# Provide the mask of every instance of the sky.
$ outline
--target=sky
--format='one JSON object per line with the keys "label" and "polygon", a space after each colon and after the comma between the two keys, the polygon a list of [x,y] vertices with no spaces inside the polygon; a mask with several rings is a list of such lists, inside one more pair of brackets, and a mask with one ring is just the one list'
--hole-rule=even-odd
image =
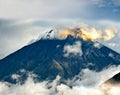
{"label": "sky", "polygon": [[119,50],[120,45],[119,41],[120,37],[120,0],[0,0],[0,59],[1,59],[13,52],[19,49],[28,44],[39,37],[41,37],[45,32],[50,30],[51,29],[61,28],[66,27],[70,27],[78,25],[83,23],[86,24],[90,27],[94,27],[100,29],[110,28],[109,27],[115,28],[116,31],[115,35],[116,35],[112,40],[108,41],[101,41],[103,44],[111,48],[120,53],[120,48]]}

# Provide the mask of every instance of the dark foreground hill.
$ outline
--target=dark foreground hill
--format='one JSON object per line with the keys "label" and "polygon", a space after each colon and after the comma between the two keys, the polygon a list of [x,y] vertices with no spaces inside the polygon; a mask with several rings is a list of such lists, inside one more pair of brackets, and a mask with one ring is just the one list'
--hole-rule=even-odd
{"label": "dark foreground hill", "polygon": [[115,75],[110,79],[105,82],[106,83],[110,83],[112,85],[120,85],[120,73],[119,73]]}

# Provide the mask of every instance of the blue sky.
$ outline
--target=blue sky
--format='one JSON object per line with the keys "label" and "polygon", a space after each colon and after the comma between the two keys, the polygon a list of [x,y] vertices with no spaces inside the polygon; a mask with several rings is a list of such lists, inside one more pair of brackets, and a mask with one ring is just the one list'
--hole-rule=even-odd
{"label": "blue sky", "polygon": [[120,38],[120,0],[0,0],[0,58],[2,58],[11,53],[22,47],[28,43],[33,39],[35,39],[39,36],[43,34],[43,32],[48,30],[51,28],[72,27],[70,26],[78,25],[82,23],[88,24],[88,26],[102,29],[108,27],[113,27],[115,28],[117,32],[117,36],[112,40],[108,42],[101,42],[103,43],[115,50],[119,52],[120,43],[118,42]]}

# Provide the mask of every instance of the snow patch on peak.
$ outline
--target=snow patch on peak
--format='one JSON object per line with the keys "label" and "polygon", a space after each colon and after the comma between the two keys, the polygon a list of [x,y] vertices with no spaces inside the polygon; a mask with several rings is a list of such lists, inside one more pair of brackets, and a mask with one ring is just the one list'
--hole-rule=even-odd
{"label": "snow patch on peak", "polygon": [[43,39],[51,39],[55,38],[55,32],[52,28],[50,31],[46,32],[44,36],[43,35]]}

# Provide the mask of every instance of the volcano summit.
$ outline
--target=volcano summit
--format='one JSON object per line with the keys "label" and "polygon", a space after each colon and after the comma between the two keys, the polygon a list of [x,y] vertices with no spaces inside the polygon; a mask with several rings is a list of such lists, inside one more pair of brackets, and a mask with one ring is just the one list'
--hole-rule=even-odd
{"label": "volcano summit", "polygon": [[21,80],[23,80],[24,81],[27,77],[27,72],[31,72],[37,75],[37,79],[41,81],[44,80],[51,79],[55,79],[57,75],[59,75],[63,78],[61,79],[68,79],[73,77],[81,72],[82,69],[89,68],[90,70],[99,71],[104,70],[102,69],[106,68],[111,65],[119,65],[120,63],[120,54],[117,53],[98,42],[94,42],[90,40],[85,40],[79,37],[73,37],[72,35],[68,35],[65,39],[59,39],[53,38],[51,39],[50,37],[53,30],[52,30],[46,34],[47,36],[47,38],[44,37],[37,41],[31,44],[26,46],[15,52],[11,54],[5,58],[1,60],[0,61],[0,80],[5,81],[11,82],[15,82],[15,81],[11,76],[14,74],[18,74],[21,76]]}

